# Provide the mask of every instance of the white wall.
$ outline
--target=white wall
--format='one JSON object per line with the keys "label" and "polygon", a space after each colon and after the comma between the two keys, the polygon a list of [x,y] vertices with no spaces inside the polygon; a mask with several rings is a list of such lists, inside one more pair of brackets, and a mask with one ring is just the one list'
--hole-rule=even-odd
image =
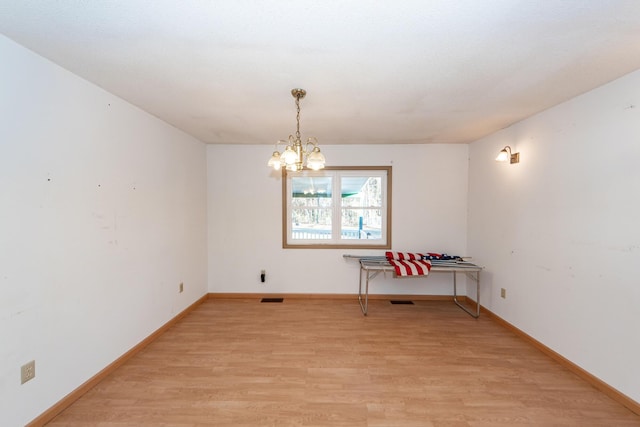
{"label": "white wall", "polygon": [[[275,293],[356,294],[358,285],[358,265],[356,261],[344,261],[344,253],[384,255],[384,250],[328,249],[282,249],[281,176],[265,166],[274,148],[267,146],[208,145],[209,291],[220,293]],[[393,179],[392,198],[393,250],[446,252],[452,254],[466,254],[466,238],[468,147],[464,145],[371,145],[367,146],[325,145],[321,142],[321,147],[330,166],[393,165]],[[418,294],[451,294],[451,278],[434,272],[428,279],[385,280],[381,275],[372,282],[371,293]],[[266,269],[267,279],[265,283],[260,282],[261,269]]]}
{"label": "white wall", "polygon": [[[469,249],[485,267],[483,304],[498,315],[633,399],[640,402],[640,281],[640,71],[633,73],[470,145],[469,198]],[[521,160],[517,165],[501,164],[492,160],[505,144],[520,152]],[[500,288],[506,288],[508,298],[500,299]]]}
{"label": "white wall", "polygon": [[[0,35],[0,255],[0,425],[20,426],[35,418],[206,293],[206,151],[203,144],[6,39]],[[36,378],[20,386],[20,365],[36,359]],[[184,293],[178,294],[179,282],[186,284]]]}

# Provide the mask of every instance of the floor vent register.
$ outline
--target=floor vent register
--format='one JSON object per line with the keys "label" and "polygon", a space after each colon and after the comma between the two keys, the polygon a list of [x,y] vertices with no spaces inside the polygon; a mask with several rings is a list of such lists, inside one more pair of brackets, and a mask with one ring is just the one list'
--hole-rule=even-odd
{"label": "floor vent register", "polygon": [[282,298],[262,298],[260,302],[263,303],[282,303],[284,299]]}

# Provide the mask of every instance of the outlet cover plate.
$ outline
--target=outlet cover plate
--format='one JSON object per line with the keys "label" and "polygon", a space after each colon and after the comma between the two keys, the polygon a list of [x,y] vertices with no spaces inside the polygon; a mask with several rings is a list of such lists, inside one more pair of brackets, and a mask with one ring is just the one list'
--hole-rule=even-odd
{"label": "outlet cover plate", "polygon": [[23,384],[32,379],[35,377],[35,360],[32,360],[21,367],[21,384]]}

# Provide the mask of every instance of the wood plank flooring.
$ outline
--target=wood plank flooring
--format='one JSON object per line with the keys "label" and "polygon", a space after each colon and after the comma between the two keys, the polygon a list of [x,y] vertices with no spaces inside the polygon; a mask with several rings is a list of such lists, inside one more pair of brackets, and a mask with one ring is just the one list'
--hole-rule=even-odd
{"label": "wood plank flooring", "polygon": [[369,317],[362,316],[357,300],[285,299],[284,303],[260,303],[258,299],[208,300],[54,419],[48,426],[98,426],[103,427],[144,426],[378,426],[382,427],[405,426],[640,426],[640,418],[487,317],[473,319],[449,301],[416,301],[414,305],[393,305],[386,301],[370,301]]}

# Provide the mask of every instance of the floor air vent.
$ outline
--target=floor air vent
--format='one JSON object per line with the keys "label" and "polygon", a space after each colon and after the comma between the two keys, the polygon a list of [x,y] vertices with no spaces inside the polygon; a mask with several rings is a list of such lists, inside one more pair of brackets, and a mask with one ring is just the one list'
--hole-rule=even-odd
{"label": "floor air vent", "polygon": [[390,303],[396,305],[414,305],[414,302],[410,300],[390,300]]}
{"label": "floor air vent", "polygon": [[260,302],[263,303],[281,303],[283,302],[283,298],[262,298]]}

